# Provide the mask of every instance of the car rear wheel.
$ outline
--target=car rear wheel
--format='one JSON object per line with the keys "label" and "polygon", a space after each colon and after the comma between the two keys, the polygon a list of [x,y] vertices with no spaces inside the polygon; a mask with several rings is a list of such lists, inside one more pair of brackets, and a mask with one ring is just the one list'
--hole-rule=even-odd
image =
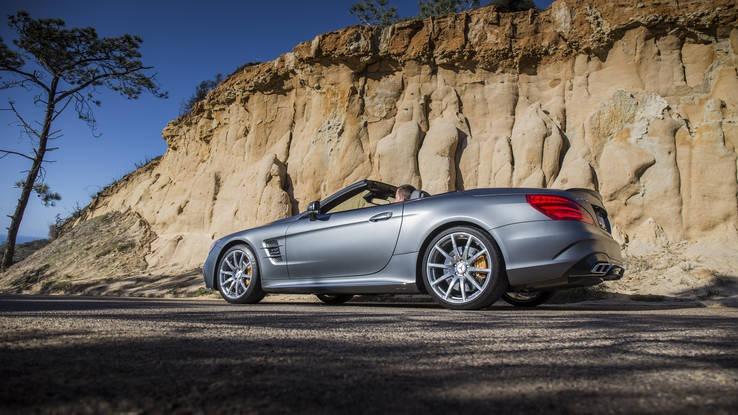
{"label": "car rear wheel", "polygon": [[422,263],[423,280],[426,288],[436,302],[447,308],[464,310],[481,309],[489,306],[500,298],[508,286],[501,255],[496,245],[482,232],[472,227],[460,226],[443,231],[431,241],[425,251]]}
{"label": "car rear wheel", "polygon": [[242,304],[248,304],[257,303],[265,296],[265,292],[261,288],[258,264],[257,264],[255,256],[249,247],[244,244],[238,244],[227,250],[222,256],[218,265],[217,272],[218,289],[222,297],[229,303]]}
{"label": "car rear wheel", "polygon": [[317,298],[322,302],[329,305],[337,305],[345,303],[352,299],[354,295],[348,294],[316,294]]}
{"label": "car rear wheel", "polygon": [[521,307],[534,307],[544,303],[550,299],[553,295],[555,291],[542,291],[528,292],[522,291],[518,292],[510,291],[505,293],[502,297],[504,301],[514,306]]}

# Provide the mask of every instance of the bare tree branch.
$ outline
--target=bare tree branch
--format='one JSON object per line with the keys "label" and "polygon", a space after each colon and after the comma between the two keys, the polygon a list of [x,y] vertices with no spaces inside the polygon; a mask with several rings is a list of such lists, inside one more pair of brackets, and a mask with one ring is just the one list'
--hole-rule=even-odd
{"label": "bare tree branch", "polygon": [[11,89],[11,88],[20,87],[27,90],[28,88],[25,83],[31,82],[27,79],[18,79],[16,80],[5,81],[1,83],[0,84],[0,90]]}
{"label": "bare tree branch", "polygon": [[0,155],[0,159],[2,159],[8,156],[9,155],[14,155],[22,157],[32,161],[34,161],[34,157],[18,152],[10,150],[0,149],[0,153],[4,154]]}
{"label": "bare tree branch", "polygon": [[100,137],[101,135],[97,130],[97,123],[93,107],[88,100],[82,93],[77,93],[73,95],[74,99],[75,111],[78,115],[78,118],[86,123],[91,130],[91,134],[95,137]]}
{"label": "bare tree branch", "polygon": [[25,119],[17,110],[14,103],[11,101],[9,101],[10,109],[4,109],[9,110],[13,112],[16,117],[20,122],[26,133],[31,134],[37,137],[40,137],[40,133],[31,126]]}
{"label": "bare tree branch", "polygon": [[42,103],[44,105],[48,105],[48,102],[40,95],[36,95],[33,99],[34,104],[37,105],[38,103]]}
{"label": "bare tree branch", "polygon": [[57,129],[57,130],[50,131],[49,134],[48,133],[50,139],[54,139],[62,136],[62,131],[61,129]]}
{"label": "bare tree branch", "polygon": [[22,70],[8,66],[2,65],[0,67],[0,71],[3,71],[15,73],[25,77],[29,81],[34,83],[42,88],[48,92],[50,91],[49,87],[42,82],[38,77],[37,73],[35,71],[32,73],[26,72]]}
{"label": "bare tree branch", "polygon": [[56,111],[52,118],[52,121],[56,120],[56,119],[60,114],[64,112],[72,100],[74,98],[70,96],[67,100],[61,107],[60,109]]}

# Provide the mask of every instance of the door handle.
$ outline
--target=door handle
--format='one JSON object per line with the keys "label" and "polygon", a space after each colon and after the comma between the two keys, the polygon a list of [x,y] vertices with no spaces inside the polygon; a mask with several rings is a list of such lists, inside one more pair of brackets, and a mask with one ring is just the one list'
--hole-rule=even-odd
{"label": "door handle", "polygon": [[390,219],[392,216],[392,212],[383,212],[371,217],[368,221],[375,222],[376,222]]}

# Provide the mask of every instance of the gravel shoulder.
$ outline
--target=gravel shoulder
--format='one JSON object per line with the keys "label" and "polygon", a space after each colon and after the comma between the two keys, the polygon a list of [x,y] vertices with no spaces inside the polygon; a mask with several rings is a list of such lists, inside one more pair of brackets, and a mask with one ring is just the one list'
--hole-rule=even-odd
{"label": "gravel shoulder", "polygon": [[554,305],[525,310],[502,306],[476,312],[453,312],[428,304],[351,304],[335,307],[311,303],[268,302],[252,306],[229,306],[220,301],[155,300],[119,298],[4,296],[0,298],[0,412],[90,413],[109,412],[225,412],[266,413],[293,411],[304,413],[469,412],[511,411],[533,413],[736,413],[738,402],[738,309],[727,307],[691,307],[675,304],[605,304]]}

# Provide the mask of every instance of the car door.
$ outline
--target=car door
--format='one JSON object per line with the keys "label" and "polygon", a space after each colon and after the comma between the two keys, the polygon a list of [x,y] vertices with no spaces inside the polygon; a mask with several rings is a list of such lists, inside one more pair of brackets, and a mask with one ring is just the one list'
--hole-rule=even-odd
{"label": "car door", "polygon": [[367,207],[338,212],[319,213],[313,221],[307,215],[290,225],[287,230],[286,241],[286,252],[289,278],[323,278],[368,275],[380,271],[389,261],[394,251],[402,222],[403,203],[396,203],[387,205]]}

